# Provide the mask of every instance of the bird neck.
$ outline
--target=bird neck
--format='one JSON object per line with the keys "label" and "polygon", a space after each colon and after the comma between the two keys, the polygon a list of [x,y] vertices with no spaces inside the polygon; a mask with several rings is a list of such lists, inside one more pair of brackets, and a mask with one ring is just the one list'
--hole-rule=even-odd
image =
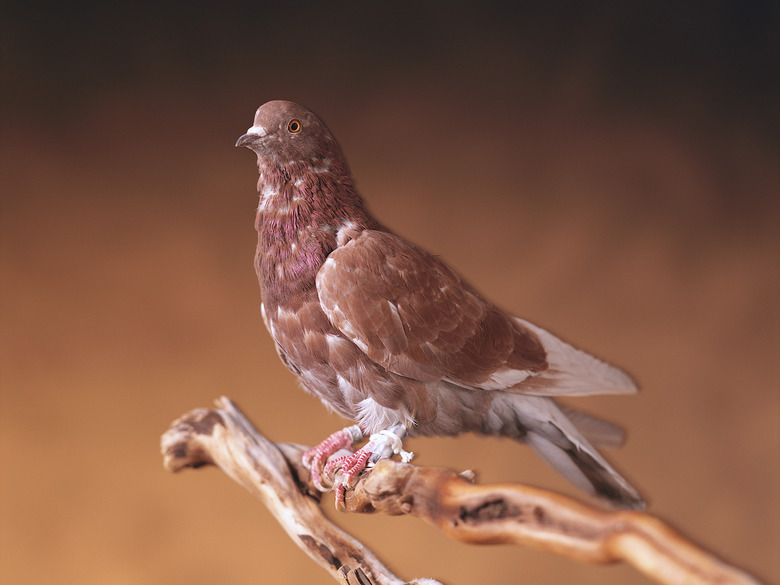
{"label": "bird neck", "polygon": [[301,292],[314,292],[316,275],[329,254],[339,245],[338,234],[346,225],[365,229],[375,224],[354,187],[351,177],[327,172],[296,173],[294,168],[262,168],[258,185],[260,200],[255,223],[258,237],[255,266],[265,301],[277,296],[281,300]]}

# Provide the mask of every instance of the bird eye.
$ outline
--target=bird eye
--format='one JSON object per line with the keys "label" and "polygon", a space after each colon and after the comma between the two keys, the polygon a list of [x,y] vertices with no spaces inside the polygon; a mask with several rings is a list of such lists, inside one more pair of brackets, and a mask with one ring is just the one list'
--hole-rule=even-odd
{"label": "bird eye", "polygon": [[290,133],[299,133],[302,127],[301,124],[297,119],[293,119],[288,123],[288,127],[287,128]]}

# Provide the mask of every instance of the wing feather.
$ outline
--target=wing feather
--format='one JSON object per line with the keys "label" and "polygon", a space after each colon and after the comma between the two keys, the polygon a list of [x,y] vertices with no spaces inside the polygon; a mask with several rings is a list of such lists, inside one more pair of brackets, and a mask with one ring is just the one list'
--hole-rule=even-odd
{"label": "wing feather", "polygon": [[330,254],[317,276],[317,289],[321,305],[332,324],[357,345],[374,361],[394,373],[423,381],[445,380],[465,387],[491,389],[512,386],[547,370],[546,353],[536,334],[486,301],[445,264],[421,249],[388,232],[368,230]]}

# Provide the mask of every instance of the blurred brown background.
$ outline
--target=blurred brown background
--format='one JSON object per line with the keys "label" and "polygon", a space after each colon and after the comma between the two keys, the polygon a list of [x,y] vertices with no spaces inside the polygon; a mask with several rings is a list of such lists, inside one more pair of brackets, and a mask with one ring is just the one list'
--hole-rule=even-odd
{"label": "blurred brown background", "polygon": [[[313,444],[344,423],[303,393],[278,361],[259,314],[260,300],[252,268],[256,171],[253,154],[232,147],[262,102],[292,98],[320,113],[342,143],[363,193],[380,219],[408,238],[441,255],[497,303],[630,370],[644,386],[640,396],[579,399],[576,405],[622,424],[630,434],[625,448],[607,454],[652,500],[650,509],[696,540],[772,582],[780,580],[779,236],[778,13],[776,2],[523,3],[511,12],[452,5],[324,3],[133,4],[4,2],[0,12],[2,47],[2,353],[0,579],[3,583],[169,584],[327,583],[329,579],[291,543],[267,512],[214,469],[173,476],[162,471],[157,441],[172,419],[225,393],[238,402],[270,438]],[[522,548],[460,546],[415,519],[337,516],[404,577],[434,576],[450,584],[639,584],[650,582],[626,567],[590,567]],[[482,481],[522,481],[575,493],[522,446],[493,440],[466,437],[412,442],[420,464],[477,469]]]}

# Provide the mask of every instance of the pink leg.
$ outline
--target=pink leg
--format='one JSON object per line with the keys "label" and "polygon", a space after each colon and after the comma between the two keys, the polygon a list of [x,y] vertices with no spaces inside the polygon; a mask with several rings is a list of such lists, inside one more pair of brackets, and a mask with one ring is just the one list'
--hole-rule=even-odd
{"label": "pink leg", "polygon": [[371,436],[369,442],[353,454],[333,459],[327,463],[324,469],[326,475],[334,474],[340,467],[341,477],[336,487],[336,504],[337,510],[340,503],[344,501],[347,488],[352,488],[359,475],[367,466],[372,465],[379,459],[390,457],[395,453],[400,454],[404,462],[408,462],[413,455],[402,450],[402,438],[407,432],[403,425],[396,425],[391,429],[382,431]]}
{"label": "pink leg", "polygon": [[360,441],[363,437],[363,433],[357,425],[354,425],[335,432],[314,448],[303,454],[303,465],[311,470],[312,481],[317,488],[322,491],[326,491],[322,484],[322,474],[325,463],[330,456],[341,449],[349,448],[356,442]]}
{"label": "pink leg", "polygon": [[324,471],[326,475],[331,473],[340,466],[341,470],[341,479],[336,486],[336,505],[338,509],[338,503],[344,501],[346,489],[352,486],[352,484],[366,467],[370,457],[373,453],[372,445],[368,444],[351,455],[332,460],[327,464]]}
{"label": "pink leg", "polygon": [[346,488],[351,488],[360,474],[367,466],[371,465],[381,458],[392,457],[393,454],[400,454],[404,462],[411,460],[412,454],[402,450],[402,438],[408,433],[402,424],[372,435],[368,443],[356,452],[327,460],[341,449],[347,449],[363,438],[363,431],[356,425],[334,433],[317,446],[303,454],[303,464],[311,470],[312,481],[319,490],[326,491],[322,483],[323,476],[331,478],[339,471],[341,475],[336,485],[336,508],[345,499]]}

